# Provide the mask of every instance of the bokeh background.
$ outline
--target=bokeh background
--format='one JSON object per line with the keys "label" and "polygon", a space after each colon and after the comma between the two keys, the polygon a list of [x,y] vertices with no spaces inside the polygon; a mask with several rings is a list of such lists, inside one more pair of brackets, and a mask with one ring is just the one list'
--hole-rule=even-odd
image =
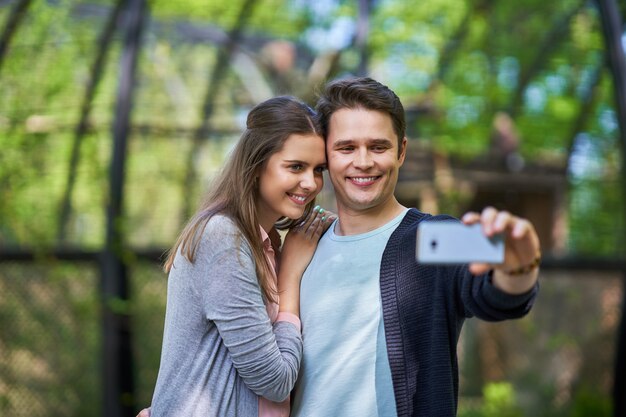
{"label": "bokeh background", "polygon": [[[0,0],[0,416],[130,416],[150,402],[158,368],[165,306],[166,277],[161,269],[162,253],[170,247],[244,127],[246,113],[259,101],[281,93],[295,95],[314,105],[317,92],[328,79],[366,74],[390,86],[404,102],[408,122],[409,152],[396,193],[401,203],[430,212],[456,215],[491,204],[531,219],[539,230],[544,254],[541,294],[531,314],[520,321],[492,324],[471,320],[465,326],[459,348],[461,375],[459,417],[625,416],[624,312],[625,188],[622,145],[626,143],[626,66],[624,62],[626,3],[615,0],[432,0],[419,2],[402,0],[121,0],[117,1]],[[333,208],[332,188],[326,187],[319,200],[326,207]]]}

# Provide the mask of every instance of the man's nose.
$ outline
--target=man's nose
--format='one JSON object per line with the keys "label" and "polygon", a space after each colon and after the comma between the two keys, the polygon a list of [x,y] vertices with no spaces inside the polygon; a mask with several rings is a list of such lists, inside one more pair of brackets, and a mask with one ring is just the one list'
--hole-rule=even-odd
{"label": "man's nose", "polygon": [[373,163],[371,156],[367,149],[360,149],[354,154],[354,158],[353,162],[354,166],[359,168],[364,169],[371,167]]}

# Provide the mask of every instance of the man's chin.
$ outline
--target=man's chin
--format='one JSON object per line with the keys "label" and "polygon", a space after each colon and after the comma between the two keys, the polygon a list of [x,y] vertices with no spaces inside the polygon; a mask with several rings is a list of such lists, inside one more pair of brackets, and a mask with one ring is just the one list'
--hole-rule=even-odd
{"label": "man's chin", "polygon": [[376,200],[371,198],[367,199],[359,198],[350,198],[345,206],[351,208],[349,209],[360,211],[364,211],[372,208],[376,206]]}

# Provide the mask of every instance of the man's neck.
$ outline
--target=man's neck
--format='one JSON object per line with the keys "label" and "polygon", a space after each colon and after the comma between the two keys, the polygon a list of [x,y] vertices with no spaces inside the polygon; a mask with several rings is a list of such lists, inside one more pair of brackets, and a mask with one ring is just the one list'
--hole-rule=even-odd
{"label": "man's neck", "polygon": [[336,235],[355,235],[369,232],[383,226],[396,217],[406,209],[395,198],[387,204],[366,209],[358,210],[343,206],[339,202],[337,208],[339,220],[334,231]]}

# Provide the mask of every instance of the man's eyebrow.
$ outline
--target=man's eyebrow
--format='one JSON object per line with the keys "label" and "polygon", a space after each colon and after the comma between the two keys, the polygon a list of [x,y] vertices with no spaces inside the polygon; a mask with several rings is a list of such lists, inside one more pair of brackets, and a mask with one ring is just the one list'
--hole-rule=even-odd
{"label": "man's eyebrow", "polygon": [[391,145],[392,143],[393,142],[389,139],[385,138],[379,138],[375,139],[372,139],[368,141],[368,143],[378,145]]}
{"label": "man's eyebrow", "polygon": [[[392,143],[393,142],[389,139],[385,138],[377,138],[373,139],[367,139],[366,142],[369,145],[391,145]],[[341,140],[338,140],[333,143],[333,146],[336,147],[344,146],[348,145],[352,145],[357,140],[349,139],[345,139]]]}
{"label": "man's eyebrow", "polygon": [[342,140],[338,140],[333,143],[333,147],[336,147],[350,145],[354,143],[354,140],[350,139],[344,139]]}

